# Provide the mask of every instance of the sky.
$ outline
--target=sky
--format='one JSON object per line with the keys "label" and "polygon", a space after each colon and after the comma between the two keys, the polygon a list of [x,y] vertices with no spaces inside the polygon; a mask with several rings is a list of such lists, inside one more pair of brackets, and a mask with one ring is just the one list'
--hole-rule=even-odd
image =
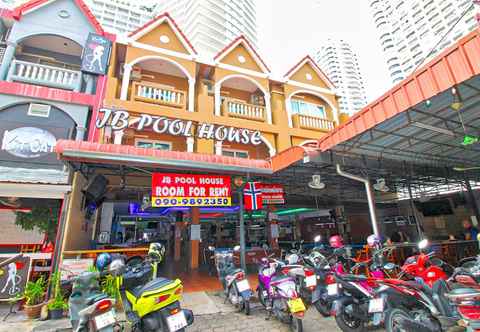
{"label": "sky", "polygon": [[368,102],[373,101],[389,89],[392,85],[387,69],[386,64],[369,10],[367,0],[257,0],[257,22],[259,34],[259,40],[258,44],[261,55],[275,74],[283,76],[288,70],[307,54],[313,54],[323,39],[334,38],[342,39],[350,43],[357,54],[359,63],[364,78]]}

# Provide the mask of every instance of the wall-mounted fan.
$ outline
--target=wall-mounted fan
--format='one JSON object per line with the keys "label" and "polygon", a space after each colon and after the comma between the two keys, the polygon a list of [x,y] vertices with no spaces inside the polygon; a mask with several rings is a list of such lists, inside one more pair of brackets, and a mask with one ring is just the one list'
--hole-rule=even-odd
{"label": "wall-mounted fan", "polygon": [[384,178],[380,178],[378,179],[377,179],[375,184],[373,186],[374,189],[378,191],[385,192],[391,191],[390,190],[386,184],[386,182]]}
{"label": "wall-mounted fan", "polygon": [[313,174],[315,175],[312,175],[312,179],[308,184],[309,187],[313,189],[318,189],[316,190],[324,189],[326,185],[324,184],[326,183],[321,182],[321,176],[317,174]]}

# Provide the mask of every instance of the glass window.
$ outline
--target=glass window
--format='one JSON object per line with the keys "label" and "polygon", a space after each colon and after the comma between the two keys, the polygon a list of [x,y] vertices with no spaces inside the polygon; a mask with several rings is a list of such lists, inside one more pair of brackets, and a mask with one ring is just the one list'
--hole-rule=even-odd
{"label": "glass window", "polygon": [[235,150],[227,149],[223,149],[222,151],[222,155],[231,157],[242,158],[248,158],[249,156],[248,151]]}
{"label": "glass window", "polygon": [[326,116],[325,107],[322,105],[318,105],[306,102],[296,99],[292,99],[291,103],[292,109],[292,114],[298,114],[316,117],[322,118],[326,118]]}
{"label": "glass window", "polygon": [[135,142],[135,146],[138,147],[143,148],[147,148],[159,150],[163,150],[170,151],[171,149],[171,143],[158,141],[141,139],[142,140],[137,139]]}

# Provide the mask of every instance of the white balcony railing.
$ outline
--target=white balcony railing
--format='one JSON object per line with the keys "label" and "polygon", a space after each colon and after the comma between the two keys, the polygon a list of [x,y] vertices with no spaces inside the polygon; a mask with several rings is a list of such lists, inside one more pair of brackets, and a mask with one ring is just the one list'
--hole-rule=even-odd
{"label": "white balcony railing", "polygon": [[310,129],[326,131],[332,131],[335,127],[335,123],[332,121],[327,119],[311,116],[299,114],[292,115],[294,126],[297,128]]}
{"label": "white balcony railing", "polygon": [[245,102],[234,99],[225,98],[224,103],[224,113],[231,117],[235,117],[253,120],[258,121],[265,121],[266,110],[264,106],[250,104]]}
{"label": "white balcony railing", "polygon": [[81,88],[81,72],[57,67],[27,62],[25,61],[13,60],[7,77],[7,81],[15,81],[64,89],[79,92]]}
{"label": "white balcony railing", "polygon": [[183,91],[164,86],[160,84],[157,84],[149,82],[133,82],[133,100],[164,105],[169,106],[177,107],[182,109],[186,109],[186,95],[185,91]]}

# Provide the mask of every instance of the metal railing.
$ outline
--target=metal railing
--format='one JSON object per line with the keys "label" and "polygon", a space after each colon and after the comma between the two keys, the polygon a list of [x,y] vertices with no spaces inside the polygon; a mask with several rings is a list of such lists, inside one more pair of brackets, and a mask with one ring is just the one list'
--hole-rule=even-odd
{"label": "metal railing", "polygon": [[258,121],[265,121],[266,115],[266,111],[265,106],[256,105],[247,103],[236,99],[225,98],[223,105],[224,110],[224,114],[225,114],[231,117],[236,117],[240,118],[253,120]]}
{"label": "metal railing", "polygon": [[138,101],[157,104],[181,108],[182,109],[186,109],[186,92],[181,90],[176,89],[167,87],[163,85],[149,82],[133,82],[133,100]]}
{"label": "metal railing", "polygon": [[294,126],[295,128],[309,129],[327,131],[332,131],[335,127],[334,121],[318,117],[306,115],[298,114],[292,115]]}
{"label": "metal railing", "polygon": [[23,61],[13,60],[7,77],[7,81],[14,81],[46,86],[79,92],[81,88],[81,72],[57,67],[39,64]]}

